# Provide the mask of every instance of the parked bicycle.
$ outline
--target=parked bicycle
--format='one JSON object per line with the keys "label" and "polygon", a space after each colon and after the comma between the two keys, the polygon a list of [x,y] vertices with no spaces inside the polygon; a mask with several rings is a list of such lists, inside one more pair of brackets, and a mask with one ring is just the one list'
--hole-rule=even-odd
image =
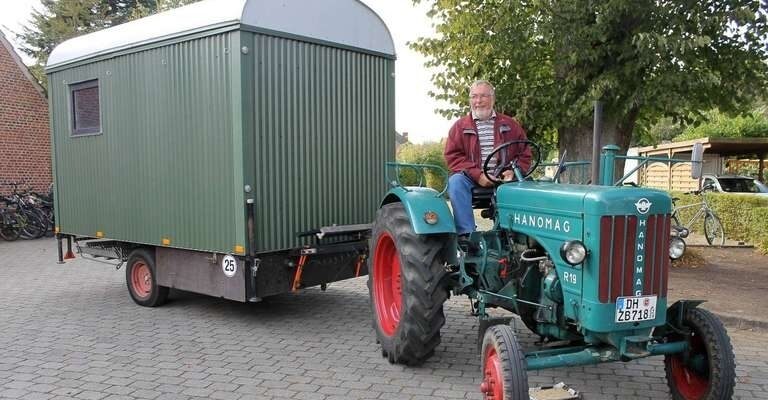
{"label": "parked bicycle", "polygon": [[10,208],[6,205],[0,203],[0,238],[7,241],[13,241],[19,238],[21,229],[15,209]]}
{"label": "parked bicycle", "polygon": [[[11,195],[0,198],[0,201],[4,203],[5,215],[12,215],[12,219],[5,217],[8,221],[12,221],[12,226],[19,230],[20,236],[25,239],[39,238],[46,234],[49,230],[49,217],[46,212],[42,209],[40,204],[36,204],[34,200],[28,192],[19,192],[18,188],[19,183],[14,182],[5,184],[5,185],[14,187]],[[2,224],[4,226],[11,226],[11,222]]]}
{"label": "parked bicycle", "polygon": [[[692,231],[693,224],[703,217],[704,235],[709,245],[723,245],[725,241],[724,229],[722,223],[708,203],[706,197],[702,193],[712,189],[711,185],[706,185],[701,189],[685,193],[699,196],[700,201],[695,203],[679,206],[675,204],[680,198],[673,198],[673,211],[671,216],[675,229],[679,231],[685,230],[686,233]],[[686,224],[681,224],[681,211],[698,207],[694,214]]]}

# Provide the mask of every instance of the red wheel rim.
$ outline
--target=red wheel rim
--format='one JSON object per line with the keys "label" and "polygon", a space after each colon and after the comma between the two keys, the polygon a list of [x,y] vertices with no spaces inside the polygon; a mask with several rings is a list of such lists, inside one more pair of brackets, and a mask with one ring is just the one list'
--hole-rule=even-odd
{"label": "red wheel rim", "polygon": [[147,264],[142,261],[136,261],[133,265],[131,271],[131,283],[135,294],[141,298],[145,298],[150,295],[152,287],[152,277],[150,269]]}
{"label": "red wheel rim", "polygon": [[374,301],[380,328],[386,336],[393,336],[399,324],[402,304],[400,262],[396,247],[392,238],[387,232],[383,232],[379,238],[376,247],[373,260],[374,278]]}
{"label": "red wheel rim", "polygon": [[[698,400],[703,399],[709,386],[709,378],[706,376],[701,376],[700,372],[695,370],[687,365],[683,359],[682,354],[671,356],[670,362],[671,374],[677,389],[682,397],[687,400]],[[706,349],[699,335],[691,337],[689,358],[700,356],[707,358]]]}
{"label": "red wheel rim", "polygon": [[504,396],[503,391],[503,374],[501,361],[494,346],[488,346],[485,351],[485,361],[483,367],[483,381],[481,382],[480,389],[483,394],[484,399],[503,400]]}

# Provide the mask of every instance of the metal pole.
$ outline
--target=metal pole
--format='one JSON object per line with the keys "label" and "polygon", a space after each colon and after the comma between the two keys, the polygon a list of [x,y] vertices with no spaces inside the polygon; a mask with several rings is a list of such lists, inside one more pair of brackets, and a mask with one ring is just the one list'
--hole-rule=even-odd
{"label": "metal pole", "polygon": [[599,159],[601,146],[601,139],[603,126],[602,125],[603,103],[600,101],[594,101],[594,114],[593,137],[592,156],[591,185],[599,185],[600,181],[599,177],[600,171]]}
{"label": "metal pole", "polygon": [[57,264],[63,264],[65,263],[63,259],[63,252],[62,245],[63,247],[62,239],[62,235],[58,233],[56,235],[58,251],[58,259]]}

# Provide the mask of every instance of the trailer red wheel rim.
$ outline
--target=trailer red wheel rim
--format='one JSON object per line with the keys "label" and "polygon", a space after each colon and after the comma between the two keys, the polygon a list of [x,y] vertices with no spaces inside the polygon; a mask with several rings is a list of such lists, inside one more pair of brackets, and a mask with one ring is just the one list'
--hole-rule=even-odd
{"label": "trailer red wheel rim", "polygon": [[150,268],[144,261],[136,261],[133,265],[131,271],[131,284],[135,295],[141,298],[145,298],[150,295],[152,288],[152,277]]}
{"label": "trailer red wheel rim", "polygon": [[399,324],[400,320],[402,301],[400,262],[396,247],[392,238],[387,232],[383,232],[378,239],[374,255],[374,299],[379,325],[383,333],[387,336],[393,336]]}
{"label": "trailer red wheel rim", "polygon": [[[703,399],[706,392],[709,386],[709,379],[685,363],[682,353],[671,357],[670,364],[672,378],[678,391],[683,398],[687,400],[696,400]],[[691,338],[689,358],[696,357],[707,357],[706,350],[701,338],[698,334]]]}
{"label": "trailer red wheel rim", "polygon": [[483,399],[504,400],[503,387],[503,372],[500,358],[494,346],[490,345],[485,349],[485,353],[483,368],[483,381],[481,382],[480,389],[483,394]]}

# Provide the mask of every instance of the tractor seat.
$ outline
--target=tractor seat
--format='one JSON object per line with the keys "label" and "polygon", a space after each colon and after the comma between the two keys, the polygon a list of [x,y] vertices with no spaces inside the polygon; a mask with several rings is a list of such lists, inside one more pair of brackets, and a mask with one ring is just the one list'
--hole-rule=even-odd
{"label": "tractor seat", "polygon": [[492,198],[495,193],[495,187],[488,188],[484,187],[476,187],[472,189],[472,207],[474,208],[483,209],[491,207],[492,202]]}

